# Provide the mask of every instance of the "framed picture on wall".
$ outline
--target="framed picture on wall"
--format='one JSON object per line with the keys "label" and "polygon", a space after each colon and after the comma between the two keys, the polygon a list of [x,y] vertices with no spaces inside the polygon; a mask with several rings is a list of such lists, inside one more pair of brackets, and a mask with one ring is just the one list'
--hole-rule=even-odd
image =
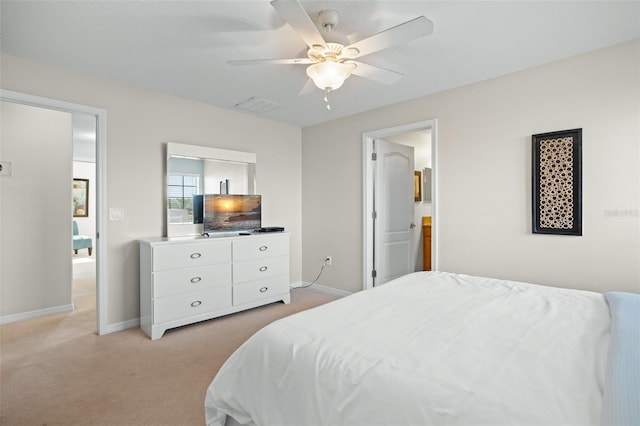
{"label": "framed picture on wall", "polygon": [[532,135],[532,215],[533,233],[542,234],[572,235],[577,236],[582,235],[582,128],[562,131],[552,132]]}
{"label": "framed picture on wall", "polygon": [[418,202],[423,200],[422,199],[422,175],[421,171],[414,171],[414,201]]}
{"label": "framed picture on wall", "polygon": [[73,217],[88,217],[89,185],[89,179],[84,179],[74,178],[73,181],[72,191],[72,195]]}

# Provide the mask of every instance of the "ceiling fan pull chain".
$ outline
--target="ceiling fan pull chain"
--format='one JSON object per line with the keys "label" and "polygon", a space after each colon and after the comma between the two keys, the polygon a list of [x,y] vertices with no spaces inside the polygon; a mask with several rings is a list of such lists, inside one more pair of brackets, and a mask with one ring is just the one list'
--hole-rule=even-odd
{"label": "ceiling fan pull chain", "polygon": [[325,101],[327,110],[331,110],[331,108],[329,102],[328,96],[331,89],[328,87],[326,87],[325,90],[325,95],[323,100]]}

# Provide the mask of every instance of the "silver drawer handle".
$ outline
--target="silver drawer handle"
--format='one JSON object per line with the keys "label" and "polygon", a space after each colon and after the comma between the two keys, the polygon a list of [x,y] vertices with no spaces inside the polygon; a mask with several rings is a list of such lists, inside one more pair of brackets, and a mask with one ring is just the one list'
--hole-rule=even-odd
{"label": "silver drawer handle", "polygon": [[261,287],[259,291],[264,293],[265,292],[268,290],[268,287]]}
{"label": "silver drawer handle", "polygon": [[195,284],[196,283],[200,282],[203,279],[200,277],[195,277],[191,278],[190,282]]}
{"label": "silver drawer handle", "polygon": [[268,267],[267,266],[263,266],[258,269],[262,272],[267,271]]}
{"label": "silver drawer handle", "polygon": [[262,246],[258,248],[260,249],[258,250],[262,251],[266,251],[268,248],[268,246]]}
{"label": "silver drawer handle", "polygon": [[194,308],[199,306],[203,303],[200,301],[195,301],[191,303],[191,307],[195,307]]}
{"label": "silver drawer handle", "polygon": [[193,259],[197,259],[201,257],[202,256],[201,253],[194,253],[189,256]]}

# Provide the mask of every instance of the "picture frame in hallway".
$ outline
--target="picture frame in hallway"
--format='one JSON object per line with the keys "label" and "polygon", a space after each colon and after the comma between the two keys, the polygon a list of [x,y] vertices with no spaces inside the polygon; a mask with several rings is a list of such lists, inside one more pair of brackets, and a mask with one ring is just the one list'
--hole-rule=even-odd
{"label": "picture frame in hallway", "polygon": [[582,236],[582,128],[568,130],[537,134],[532,135],[532,232],[539,234],[549,234]]}
{"label": "picture frame in hallway", "polygon": [[72,194],[73,217],[88,217],[89,209],[88,211],[89,205],[88,206],[89,197],[89,179],[75,178],[73,179]]}
{"label": "picture frame in hallway", "polygon": [[422,172],[420,171],[414,171],[414,201],[418,202],[423,200],[422,199]]}

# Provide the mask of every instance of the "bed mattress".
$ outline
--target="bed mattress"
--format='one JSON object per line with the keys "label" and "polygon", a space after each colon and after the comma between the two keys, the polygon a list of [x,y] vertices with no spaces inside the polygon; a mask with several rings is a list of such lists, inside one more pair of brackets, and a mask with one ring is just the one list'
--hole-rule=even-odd
{"label": "bed mattress", "polygon": [[229,415],[242,424],[275,425],[599,425],[611,322],[607,301],[599,293],[439,272],[421,272],[408,275],[389,283],[280,320],[259,331],[235,352],[222,367],[208,389],[205,404],[207,425],[224,425]]}

